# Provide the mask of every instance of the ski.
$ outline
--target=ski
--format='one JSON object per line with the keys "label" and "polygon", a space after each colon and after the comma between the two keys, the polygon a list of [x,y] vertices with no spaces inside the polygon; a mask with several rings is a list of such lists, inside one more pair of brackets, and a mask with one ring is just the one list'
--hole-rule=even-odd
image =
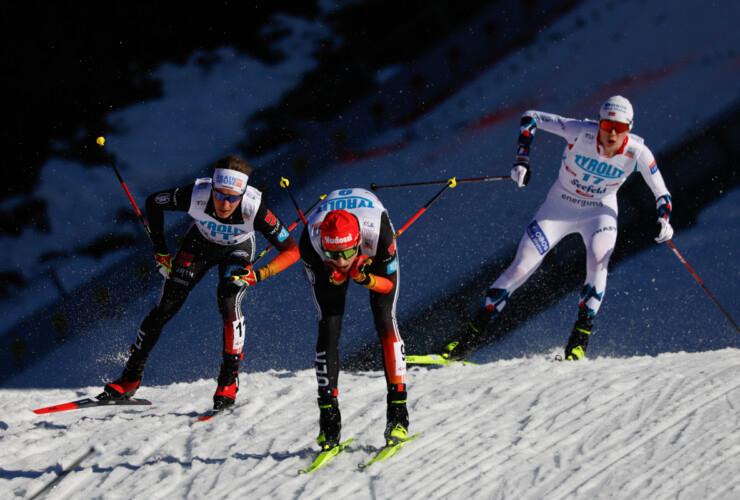
{"label": "ski", "polygon": [[313,472],[326,464],[338,454],[348,447],[349,443],[353,441],[353,437],[328,450],[322,451],[318,454],[309,467],[299,470],[299,474],[305,474]]}
{"label": "ski", "polygon": [[95,398],[86,398],[61,404],[33,410],[32,411],[37,414],[46,414],[84,408],[107,406],[134,405],[152,405],[150,401],[143,399],[132,398],[128,399],[106,399],[102,400]]}
{"label": "ski", "polygon": [[459,363],[466,365],[470,364],[472,365],[476,364],[463,360],[452,360],[442,357],[444,356],[433,354],[427,355],[408,355],[406,359],[408,364],[440,365],[449,365]]}
{"label": "ski", "polygon": [[358,467],[362,469],[369,467],[373,464],[377,462],[381,462],[387,460],[401,450],[404,444],[416,438],[421,433],[417,433],[405,439],[394,444],[383,447],[377,454],[377,455],[367,462],[358,464]]}
{"label": "ski", "polygon": [[198,417],[193,423],[208,421],[212,419],[216,416],[220,414],[229,413],[233,410],[233,405],[220,409],[215,409],[209,410]]}

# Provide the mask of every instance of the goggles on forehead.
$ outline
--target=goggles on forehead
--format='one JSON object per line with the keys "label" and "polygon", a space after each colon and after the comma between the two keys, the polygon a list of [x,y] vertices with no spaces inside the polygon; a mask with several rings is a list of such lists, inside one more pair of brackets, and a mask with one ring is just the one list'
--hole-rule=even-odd
{"label": "goggles on forehead", "polygon": [[614,129],[617,133],[621,133],[629,131],[629,125],[625,123],[612,121],[608,120],[601,120],[599,124],[600,128],[605,131],[610,132]]}
{"label": "goggles on forehead", "polygon": [[239,201],[242,197],[242,195],[228,195],[214,189],[213,193],[216,199],[220,202],[227,201],[230,203],[235,203]]}
{"label": "goggles on forehead", "polygon": [[345,250],[333,251],[326,250],[322,246],[322,250],[325,256],[332,260],[338,260],[340,257],[346,260],[354,256],[358,251],[358,245],[356,245],[351,248]]}

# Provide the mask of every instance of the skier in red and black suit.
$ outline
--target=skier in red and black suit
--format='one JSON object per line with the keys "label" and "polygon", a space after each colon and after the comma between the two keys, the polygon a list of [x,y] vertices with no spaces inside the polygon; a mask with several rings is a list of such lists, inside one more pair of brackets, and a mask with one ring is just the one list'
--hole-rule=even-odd
{"label": "skier in red and black suit", "polygon": [[[212,178],[197,179],[195,183],[184,187],[169,189],[154,193],[147,198],[146,209],[155,250],[155,259],[160,272],[166,277],[159,301],[142,322],[122,376],[106,386],[99,398],[123,399],[132,397],[140,385],[146,361],[164,327],[180,309],[191,291],[212,267],[218,265],[219,281],[217,291],[218,305],[223,321],[223,358],[214,399],[214,410],[234,404],[238,385],[238,365],[242,357],[245,335],[245,325],[241,310],[241,301],[247,288],[285,269],[299,259],[298,245],[280,220],[262,201],[260,191],[246,184],[252,169],[241,157],[228,155],[217,161]],[[194,220],[173,260],[170,255],[164,236],[164,211],[187,212]],[[279,252],[271,262],[256,271],[248,268],[255,259],[255,231],[261,233]]]}
{"label": "skier in red and black suit", "polygon": [[399,262],[394,237],[394,230],[386,210],[375,195],[362,188],[335,190],[327,196],[310,217],[299,241],[300,254],[305,266],[306,275],[312,286],[313,296],[319,318],[315,365],[318,387],[318,403],[320,410],[320,433],[316,442],[325,450],[336,446],[340,441],[341,418],[337,400],[338,392],[339,359],[338,344],[349,283],[354,282],[368,288],[374,324],[382,345],[386,381],[388,385],[387,404],[387,423],[384,435],[387,444],[407,438],[409,421],[406,405],[406,362],[404,344],[399,334],[395,316],[398,293]]}

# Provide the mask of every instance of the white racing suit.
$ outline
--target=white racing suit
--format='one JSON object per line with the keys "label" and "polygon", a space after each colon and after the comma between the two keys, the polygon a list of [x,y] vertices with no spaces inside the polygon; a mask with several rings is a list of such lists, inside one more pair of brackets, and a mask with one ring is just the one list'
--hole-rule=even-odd
{"label": "white racing suit", "polygon": [[563,153],[558,179],[551,188],[546,199],[534,216],[521,239],[515,259],[502,275],[492,284],[485,305],[500,311],[505,305],[507,298],[533,274],[549,251],[568,234],[579,233],[583,239],[587,255],[585,284],[581,292],[580,306],[587,309],[589,315],[594,316],[598,311],[605,291],[609,258],[614,250],[617,236],[617,191],[631,173],[638,170],[657,199],[669,194],[652,153],[639,136],[629,133],[621,149],[611,158],[602,157],[602,149],[597,140],[599,128],[597,121],[576,120],[537,111],[528,111],[524,115],[534,119],[536,127],[565,138],[568,143]]}

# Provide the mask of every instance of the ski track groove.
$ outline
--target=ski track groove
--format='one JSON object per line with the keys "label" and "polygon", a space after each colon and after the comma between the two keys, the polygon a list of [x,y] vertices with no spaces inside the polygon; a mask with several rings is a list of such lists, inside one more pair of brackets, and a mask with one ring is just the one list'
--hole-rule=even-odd
{"label": "ski track groove", "polygon": [[[579,425],[584,421],[597,422],[602,418],[608,418],[615,401],[626,399],[625,405],[631,416],[625,417],[625,427],[606,440],[606,444],[619,445],[624,436],[639,436],[639,429],[652,417],[659,406],[668,406],[671,412],[678,403],[667,405],[676,398],[682,387],[686,385],[687,379],[683,376],[678,380],[671,381],[660,393],[660,397],[653,400],[642,400],[630,405],[631,391],[640,385],[639,368],[627,384],[621,378],[600,383],[593,392],[612,394],[614,388],[621,387],[621,392],[609,398],[594,398],[591,393],[579,399],[578,404],[588,404],[591,399],[600,399],[598,405],[575,417],[563,422],[556,427],[551,427],[561,414],[566,415],[573,405],[573,401],[567,401],[555,410],[549,424],[545,421],[536,423],[529,414],[522,418],[520,432],[530,431],[534,433],[537,440],[534,452],[545,451],[557,444],[560,435],[568,434],[568,428]],[[466,469],[477,469],[470,472],[450,466],[450,462],[461,463],[462,454],[447,453],[445,466],[451,469],[450,473],[463,477],[465,482],[474,480],[481,475],[486,475],[491,469],[499,468],[506,463],[506,458],[493,463],[486,457],[466,457]],[[506,445],[497,449],[493,456],[510,455],[520,454],[522,450],[513,450],[512,446],[521,447],[527,441],[517,441],[511,446]],[[532,398],[529,407],[534,408],[544,399],[542,395],[548,392],[549,387],[544,387]],[[734,387],[719,394],[704,399],[694,408],[699,409],[710,401],[732,392]],[[585,462],[589,463],[589,457],[584,450],[588,448],[588,443],[580,443],[578,451],[582,459],[585,455]],[[655,436],[641,437],[630,449],[630,453]],[[476,397],[476,406],[467,410],[471,416],[486,405]],[[513,395],[512,401],[528,391],[530,387],[520,387],[518,393]],[[672,420],[676,425],[690,416],[690,412]],[[593,424],[587,424],[585,431],[595,434],[594,441],[597,441],[599,429],[588,431]],[[596,442],[595,451],[590,455],[599,455],[601,449]],[[455,493],[438,487],[436,493]],[[538,435],[544,425],[545,430],[544,434],[548,439]],[[670,428],[663,426],[655,435],[659,434]],[[538,477],[533,477],[530,484],[535,485]],[[456,420],[458,425],[465,425],[465,421]],[[615,463],[625,455],[623,454],[611,463]],[[563,460],[556,454],[557,463]],[[537,476],[542,471],[537,466]],[[440,465],[436,463],[434,469],[439,469]],[[443,417],[441,424],[445,423],[447,419]],[[597,477],[601,472],[591,475]],[[545,479],[547,474],[542,474]]]}
{"label": "ski track groove", "polygon": [[[669,431],[693,414],[699,411],[711,402],[738,389],[740,385],[736,385],[723,390],[718,394],[713,394],[692,403],[688,409],[684,408],[676,415],[669,417],[667,421],[658,423],[656,428],[629,444],[607,463],[594,472],[587,471],[584,475],[577,471],[574,476],[586,475],[587,477],[573,487],[567,486],[568,490],[564,492],[559,492],[560,485],[545,492],[541,498],[565,498],[569,495],[575,495],[578,490],[609,470],[622,460],[636,452],[642,446],[655,439],[662,434]],[[591,463],[594,456],[600,454],[600,449],[583,457],[581,463]]]}
{"label": "ski track groove", "polygon": [[[734,459],[737,464],[740,464],[740,460],[737,460],[740,455],[740,447],[731,455],[714,456],[710,458],[705,458],[706,455],[712,454],[713,450],[712,445],[706,444],[706,448],[697,461],[701,466],[688,468],[684,467],[685,461],[682,464],[678,456],[672,455],[670,461],[664,464],[664,469],[673,471],[669,478],[679,486],[681,491],[685,493],[689,496],[692,489],[696,490],[697,496],[703,496],[705,491],[702,485],[702,481],[705,476],[706,470],[712,470],[720,467],[724,464],[730,462]],[[661,491],[663,485],[656,485],[655,491],[634,489],[637,491],[645,491],[650,498],[661,499],[675,498],[675,492],[669,492],[665,493]],[[680,465],[671,466],[670,462],[679,462]],[[685,453],[690,453],[695,450],[685,450]],[[729,484],[724,486],[729,489]],[[658,469],[658,467],[654,467],[651,469]]]}
{"label": "ski track groove", "polygon": [[[261,498],[315,498],[338,495],[359,498],[390,498],[402,490],[411,498],[473,497],[510,499],[509,492],[525,491],[537,498],[610,497],[609,491],[639,498],[663,499],[681,497],[726,498],[737,493],[740,478],[718,485],[705,483],[715,469],[730,478],[740,456],[740,444],[728,447],[727,442],[740,442],[740,431],[714,437],[712,428],[740,423],[740,384],[727,385],[737,379],[738,366],[727,360],[717,366],[711,363],[685,372],[678,367],[667,373],[648,370],[654,358],[636,359],[616,375],[603,368],[616,361],[560,364],[545,360],[507,360],[491,363],[484,371],[466,365],[410,372],[410,431],[423,435],[403,449],[403,456],[362,471],[356,467],[380,445],[385,419],[382,374],[346,374],[341,402],[347,438],[355,437],[354,445],[328,465],[326,474],[297,475],[317,450],[314,443],[318,425],[312,371],[289,377],[257,376],[234,411],[207,422],[193,424],[196,408],[209,404],[213,380],[196,383],[191,390],[209,394],[194,401],[170,401],[142,409],[90,411],[8,421],[2,445],[15,444],[24,463],[48,464],[49,457],[65,457],[58,469],[84,450],[79,442],[100,442],[107,453],[91,457],[70,474],[53,494],[94,496],[104,489],[107,498],[168,498],[206,491],[216,496],[234,498],[237,492],[228,486],[236,476],[250,485],[250,495]],[[33,494],[57,474],[50,463],[25,485],[26,494]],[[37,446],[19,447],[17,442],[30,436],[37,441],[49,440],[51,447],[39,456]],[[157,491],[131,480],[138,472],[157,476]],[[340,474],[352,474],[353,481],[340,483],[322,480],[333,470]],[[467,383],[464,408],[454,397],[461,378]],[[125,434],[128,426],[140,426],[135,446]],[[484,441],[487,446],[465,446],[473,428],[476,441]],[[305,433],[305,446],[296,446],[296,428]],[[414,398],[413,386],[436,388]],[[625,460],[639,473],[628,476],[622,471]],[[165,387],[150,399],[167,400]],[[384,480],[385,471],[393,471],[393,485]],[[563,378],[571,381],[569,390],[563,390]],[[286,477],[282,482],[268,480],[276,475]]]}

